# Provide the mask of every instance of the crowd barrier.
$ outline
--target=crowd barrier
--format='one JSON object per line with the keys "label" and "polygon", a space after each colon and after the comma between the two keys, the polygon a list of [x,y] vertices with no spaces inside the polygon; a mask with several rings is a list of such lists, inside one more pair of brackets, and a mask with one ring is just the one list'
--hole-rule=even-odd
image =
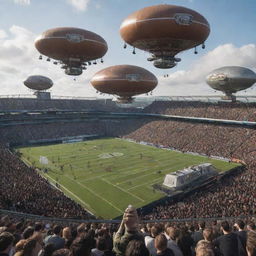
{"label": "crowd barrier", "polygon": [[[86,219],[64,218],[59,218],[40,216],[31,214],[12,211],[1,209],[0,210],[0,214],[3,215],[7,215],[14,218],[22,219],[26,219],[30,220],[54,223],[64,223],[68,224],[81,223],[104,223],[117,224],[121,222],[121,219],[116,220],[96,219]],[[146,220],[142,220],[139,222],[144,223],[164,223],[168,222],[173,223],[190,223],[204,221],[206,222],[219,221],[225,220],[230,221],[234,221],[238,219],[252,219],[256,218],[256,215],[245,215],[247,216],[242,216],[236,217],[232,216],[226,217],[217,217],[197,218],[175,219],[164,219]]]}
{"label": "crowd barrier", "polygon": [[[91,118],[96,119],[94,118],[103,119],[127,119],[144,118],[164,120],[179,121],[185,122],[202,123],[217,125],[234,126],[250,128],[255,129],[256,125],[256,122],[248,121],[227,120],[223,119],[206,118],[189,116],[168,115],[147,113],[134,112],[130,113],[101,111],[92,111],[82,112],[76,111],[77,116],[74,114],[70,116],[64,117],[60,116],[66,112],[62,112],[57,119],[57,115],[53,117],[52,116],[43,118],[41,113],[37,119],[35,115],[33,119],[23,120],[19,120],[19,116],[18,116],[12,120],[0,119],[0,126],[9,126],[25,124],[39,124],[44,123],[67,122],[77,122],[86,121]],[[47,115],[47,112],[42,114]]]}

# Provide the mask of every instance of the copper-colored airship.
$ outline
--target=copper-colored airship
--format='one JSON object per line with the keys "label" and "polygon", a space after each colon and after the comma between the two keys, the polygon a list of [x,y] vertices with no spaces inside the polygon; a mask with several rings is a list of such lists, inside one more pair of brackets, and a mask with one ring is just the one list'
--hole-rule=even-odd
{"label": "copper-colored airship", "polygon": [[117,96],[117,101],[120,103],[131,103],[133,100],[133,96],[142,94],[147,93],[153,90],[157,85],[158,81],[156,77],[152,73],[145,69],[137,66],[127,65],[115,65],[117,66],[112,66],[102,70],[96,73],[91,80],[91,83],[96,90],[100,92]]}
{"label": "copper-colored airship", "polygon": [[61,68],[65,69],[65,73],[68,75],[74,75],[74,76],[82,74],[83,70],[85,70],[87,65],[91,65],[93,60],[93,64],[97,64],[97,59],[101,59],[101,62],[103,62],[102,57],[106,54],[108,47],[106,41],[100,36],[90,31],[78,28],[66,27],[59,27],[57,28],[49,29],[36,39],[35,46],[41,54],[39,58],[41,60],[43,55],[47,56],[47,61],[50,61],[50,59],[54,59],[54,64],[62,64]]}
{"label": "copper-colored airship", "polygon": [[226,96],[222,98],[225,99],[234,101],[236,100],[235,95],[232,94],[235,93],[239,91],[244,90],[252,86],[256,81],[256,73],[251,70],[247,68],[238,66],[226,66],[214,70],[206,77],[206,81],[213,89],[221,91],[225,93],[227,95]]}
{"label": "copper-colored airship", "polygon": [[53,85],[53,81],[49,78],[44,76],[38,75],[32,75],[34,76],[30,76],[24,81],[24,85],[30,89],[37,91],[44,91],[50,89]]}
{"label": "copper-colored airship", "polygon": [[[165,5],[157,5],[144,8],[133,13],[122,22],[120,29],[121,36],[125,42],[134,47],[133,53],[135,54],[135,48],[136,48],[146,51],[152,54],[152,57],[148,58],[148,61],[153,61],[154,66],[158,68],[172,68],[182,59],[175,57],[178,53],[189,49],[195,47],[195,53],[197,53],[196,47],[202,44],[202,48],[205,48],[205,40],[207,39],[210,32],[210,27],[208,22],[202,15],[195,11],[184,7],[164,4]],[[124,48],[126,48],[126,44],[125,44]]]}

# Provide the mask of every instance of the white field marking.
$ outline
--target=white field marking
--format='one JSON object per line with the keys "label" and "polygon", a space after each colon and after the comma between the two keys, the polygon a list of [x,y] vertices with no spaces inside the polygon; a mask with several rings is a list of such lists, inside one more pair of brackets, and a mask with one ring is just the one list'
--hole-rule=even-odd
{"label": "white field marking", "polygon": [[[135,161],[133,161],[132,160],[133,166],[128,167],[124,169],[125,171],[125,173],[123,174],[119,174],[119,177],[132,175],[133,174],[139,173],[143,170],[148,170],[148,168],[142,169],[141,168],[139,172],[134,172],[130,173],[127,175],[126,171],[128,171],[130,169],[134,169],[134,165],[136,166],[135,162],[136,163],[141,161],[139,160]],[[161,158],[154,159],[154,161],[160,162],[158,161],[165,162],[164,160],[169,160],[169,156],[167,159],[166,157],[165,155],[165,157],[160,159]],[[84,168],[85,167],[78,168],[80,167],[76,166],[76,170],[83,170]],[[152,172],[146,175],[144,176],[150,175],[154,172]],[[83,160],[84,162],[84,158],[80,158],[79,160]],[[82,181],[84,181],[87,179],[82,179]],[[94,178],[89,178],[89,180],[93,179]],[[125,183],[126,181],[122,182],[119,183]],[[161,168],[165,167],[166,166],[162,166]],[[132,180],[134,179],[130,179],[127,181]],[[95,159],[96,161],[99,159]],[[138,153],[140,152],[139,150]],[[110,175],[105,175],[108,176]],[[83,155],[82,153],[81,155]],[[104,174],[103,176],[105,176]]]}
{"label": "white field marking", "polygon": [[[144,175],[141,175],[135,179],[147,176],[154,174],[156,174],[154,172],[156,171],[149,173],[148,173]],[[119,184],[122,184],[127,182],[128,181],[132,181],[136,178],[130,178],[132,179],[128,179],[122,182],[119,182]],[[166,169],[163,170],[162,168],[161,171],[166,171],[170,169],[170,168]],[[137,173],[139,173],[138,171]]]}
{"label": "white field marking", "polygon": [[[68,159],[68,160],[74,156],[85,156],[84,153],[80,153],[82,154],[73,154],[75,155],[66,154],[60,155],[62,158],[67,159]],[[81,160],[85,161],[96,162],[98,161],[98,157],[94,158],[79,158],[76,160]],[[134,151],[134,152],[132,156],[136,156],[136,152],[137,152],[137,154],[141,153],[141,151],[139,150],[137,151]],[[143,153],[147,154],[148,153],[153,152],[148,149],[146,149]],[[162,160],[157,158],[156,160],[154,159],[156,161]],[[129,154],[125,154],[125,156],[129,156]],[[73,151],[69,153],[74,153],[74,151]],[[162,159],[165,159],[166,155],[165,157]],[[94,156],[93,154],[92,156]],[[152,146],[151,147],[152,149]]]}
{"label": "white field marking", "polygon": [[[140,169],[138,170],[140,171],[129,173],[130,174],[125,173],[127,174],[120,174],[118,177],[118,178],[122,176],[127,176],[140,173],[143,171],[144,172],[148,170],[151,170],[151,172],[144,175],[139,176],[138,178],[145,176],[151,175],[154,174],[155,171],[158,171],[156,170],[152,171],[152,170],[149,166],[148,168]],[[160,171],[165,171],[170,170],[170,166],[169,164],[165,166],[157,167],[159,171],[160,168],[162,170]],[[135,179],[133,178],[129,179],[127,179],[124,181],[118,183],[120,184],[124,183],[128,181],[132,181]],[[164,169],[162,168],[167,167],[169,168]],[[125,171],[128,169],[124,169]]]}
{"label": "white field marking", "polygon": [[[145,168],[138,170],[140,171],[129,173],[128,175],[126,172],[130,169],[138,169],[136,168],[135,168],[136,167],[136,164],[133,165],[135,165],[135,167],[133,167],[133,166],[128,167],[124,168],[123,167],[124,173],[120,173],[118,176],[118,177],[130,175],[134,174],[139,173],[142,171],[147,171],[150,167]],[[75,170],[84,170],[84,167],[79,167],[75,165],[71,165],[77,169]],[[164,164],[161,168],[163,168],[169,166],[169,165],[167,162],[165,166]],[[94,177],[87,179],[82,179],[82,181],[94,179],[92,178]],[[108,173],[106,176],[110,176],[109,175]],[[160,167],[156,167],[154,168],[158,168]],[[121,166],[119,169],[122,168]],[[102,177],[101,176],[101,175],[100,176],[97,177]],[[164,160],[163,164],[165,162]],[[102,176],[105,176],[106,175],[103,175]],[[133,163],[134,163],[134,161],[132,162]],[[94,176],[96,177],[98,176]]]}
{"label": "white field marking", "polygon": [[124,155],[124,153],[117,152],[113,152],[111,153],[103,153],[98,155],[98,158],[103,159],[107,159],[115,157],[119,157]]}
{"label": "white field marking", "polygon": [[91,192],[91,193],[95,195],[102,200],[106,202],[114,208],[120,212],[123,213],[123,210],[122,210],[118,208],[106,199],[99,195],[94,191],[85,186],[81,183],[69,177],[65,176],[66,177],[76,183],[83,187],[87,190]]}
{"label": "white field marking", "polygon": [[149,182],[151,183],[148,182],[142,183],[138,185],[132,187],[128,189],[129,191],[135,188],[149,184],[153,184],[158,180],[162,179],[162,177],[152,180],[155,182]]}
{"label": "white field marking", "polygon": [[[76,151],[71,151],[66,153],[68,154],[57,155],[53,155],[56,157],[57,156],[62,156],[62,158],[70,158],[70,155],[71,153],[75,153],[71,155],[72,156],[84,156],[84,152],[79,154],[74,154],[77,153],[81,151],[77,150]],[[149,149],[143,149],[145,150],[142,152],[146,153],[151,152],[153,151]],[[137,153],[135,152],[141,153],[141,150],[138,149],[138,151],[134,150],[136,151],[133,150],[133,152]],[[155,147],[153,147],[151,146],[151,149]],[[138,146],[141,144],[137,144]],[[82,151],[86,151],[88,150],[84,150]],[[96,154],[92,154],[93,156]],[[115,148],[112,149],[115,150]],[[99,157],[95,158],[96,159]],[[147,144],[146,146],[148,146]],[[86,157],[85,159],[87,159]]]}
{"label": "white field marking", "polygon": [[[118,177],[118,178],[122,176],[127,176],[140,173],[143,172],[144,172],[150,169],[150,167],[147,168],[139,169],[140,170],[135,172],[123,174],[122,173],[118,174]],[[83,182],[83,181],[87,181],[95,179],[95,178],[110,177],[110,175],[108,174],[104,174],[102,175],[96,176],[89,178],[81,179],[80,180],[78,176],[78,178],[79,180]],[[120,184],[125,183],[125,182],[134,180],[134,178],[132,178],[118,183]],[[142,177],[154,174],[154,172],[150,172],[152,173],[148,173],[144,175],[139,176],[139,178]],[[124,171],[125,172],[130,168],[125,168]],[[165,165],[167,166],[163,166],[161,167],[166,167],[170,165]],[[113,177],[115,180],[117,177],[114,177],[114,174]],[[168,168],[169,169],[164,169],[164,171],[170,169]],[[109,182],[111,182],[111,177],[110,180]],[[82,168],[77,168],[80,169]],[[113,184],[112,182],[111,184]]]}
{"label": "white field marking", "polygon": [[[62,187],[63,189],[67,191],[71,194],[79,201],[85,206],[89,208],[92,208],[89,204],[85,202],[81,199],[68,189],[64,186],[62,184],[58,183],[58,185]],[[43,174],[45,175],[50,179],[56,183],[56,180],[55,180],[47,174]],[[85,207],[86,211],[87,211],[93,215],[96,215],[94,214],[89,210],[86,208]]]}
{"label": "white field marking", "polygon": [[126,190],[125,190],[114,184],[113,184],[105,179],[103,177],[102,180],[111,185],[128,194],[129,194],[134,197],[138,199],[143,202],[145,201],[145,200],[135,195],[130,192],[129,192]]}
{"label": "white field marking", "polygon": [[[134,167],[135,165],[136,167],[137,163],[141,163],[141,161],[139,160],[135,160],[133,161],[129,160],[131,164],[132,163]],[[113,164],[114,165],[115,163],[112,158],[112,161],[110,161],[106,163],[105,164],[105,165],[109,164]],[[90,160],[90,163],[93,164],[96,162],[99,162],[99,159],[95,159],[95,161]],[[130,167],[126,167],[129,168],[134,168],[129,164]],[[77,168],[81,169],[84,167],[79,167]],[[85,162],[84,166],[88,165],[86,163]],[[160,159],[158,160],[156,161],[158,161],[162,160]],[[117,168],[121,168],[123,167],[119,167]],[[109,158],[108,158],[109,160],[111,159]],[[77,160],[76,164],[78,162]],[[106,160],[105,158],[104,160]],[[87,161],[86,159],[85,161]],[[84,159],[83,160],[84,162]]]}
{"label": "white field marking", "polygon": [[[136,169],[138,169],[137,162],[133,161],[131,161],[129,167],[124,167],[126,168],[122,167],[118,167],[120,168],[123,168],[123,170]],[[170,163],[168,162],[165,164],[164,165],[165,161],[163,160],[160,161],[164,164],[160,167],[159,166],[151,167],[153,166],[149,167],[139,169],[141,170],[148,170],[150,167],[150,169],[155,168],[163,168],[167,166],[167,164],[170,165]],[[125,176],[126,174],[127,173],[123,173],[122,175],[121,173],[121,176]],[[136,173],[138,172],[133,172]]]}
{"label": "white field marking", "polygon": [[91,180],[104,177],[107,176],[109,176],[109,174],[105,174],[103,175],[95,176],[90,178],[80,179],[79,178],[80,182],[86,181],[84,182]]}
{"label": "white field marking", "polygon": [[[77,177],[81,183],[81,181],[84,182],[82,181],[87,181],[103,177],[108,176],[110,175],[108,174],[101,174],[103,175],[94,176],[90,178],[81,179],[79,178],[80,176]],[[84,170],[84,168],[80,168],[75,165],[71,165],[76,168],[75,171],[80,170]],[[67,175],[71,176],[72,175],[66,174]]]}

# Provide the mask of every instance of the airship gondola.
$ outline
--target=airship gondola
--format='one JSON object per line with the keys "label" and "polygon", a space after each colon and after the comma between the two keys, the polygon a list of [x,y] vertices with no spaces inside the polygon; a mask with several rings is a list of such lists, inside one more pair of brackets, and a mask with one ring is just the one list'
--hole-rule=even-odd
{"label": "airship gondola", "polygon": [[64,69],[66,74],[75,76],[77,75],[81,75],[86,68],[87,63],[100,59],[106,54],[108,47],[106,41],[100,36],[93,32],[78,28],[66,27],[60,27],[47,30],[42,35],[37,38],[35,42],[35,46],[40,53],[39,59],[42,59],[42,55],[47,56],[47,61],[54,59],[54,64],[61,64],[61,68]]}
{"label": "airship gondola", "polygon": [[153,90],[157,85],[158,81],[156,77],[152,73],[145,69],[137,66],[127,65],[115,65],[117,66],[112,66],[102,70],[96,73],[91,80],[91,83],[96,90],[100,92],[117,96],[117,101],[120,103],[131,103],[133,100],[133,96],[147,93]]}
{"label": "airship gondola", "polygon": [[255,72],[247,68],[238,66],[226,66],[213,70],[206,78],[206,80],[207,84],[215,90],[218,90],[223,92],[227,95],[222,99],[225,99],[235,101],[235,97],[233,94],[239,91],[245,90],[246,89],[252,86],[256,81],[256,76]]}
{"label": "airship gondola", "polygon": [[126,18],[121,24],[120,31],[121,36],[125,42],[125,49],[126,47],[126,43],[134,47],[133,53],[135,53],[135,47],[150,53],[152,56],[148,58],[148,61],[153,61],[153,65],[158,68],[166,69],[169,68],[173,68],[181,59],[176,57],[177,54],[188,49],[195,47],[195,53],[197,53],[196,47],[201,44],[203,49],[205,46],[205,40],[207,39],[210,32],[210,26],[207,20],[202,15],[195,11],[184,7],[164,4],[165,5],[157,5],[144,8],[133,13]]}

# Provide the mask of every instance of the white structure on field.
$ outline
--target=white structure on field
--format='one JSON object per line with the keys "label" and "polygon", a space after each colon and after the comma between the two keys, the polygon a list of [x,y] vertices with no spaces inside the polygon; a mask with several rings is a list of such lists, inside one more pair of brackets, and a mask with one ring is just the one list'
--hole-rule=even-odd
{"label": "white structure on field", "polygon": [[48,158],[45,156],[40,156],[39,160],[41,164],[48,165],[49,163]]}
{"label": "white structure on field", "polygon": [[163,185],[164,185],[171,188],[176,188],[181,186],[186,185],[200,178],[204,178],[217,175],[217,171],[212,164],[208,163],[204,163],[196,166],[192,166],[166,175],[164,181]]}

